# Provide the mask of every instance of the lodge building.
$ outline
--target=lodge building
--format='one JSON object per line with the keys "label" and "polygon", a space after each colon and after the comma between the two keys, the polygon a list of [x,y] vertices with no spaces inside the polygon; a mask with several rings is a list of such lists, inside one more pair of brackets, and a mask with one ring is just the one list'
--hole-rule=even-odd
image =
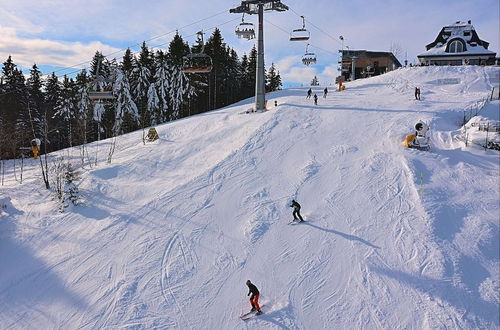
{"label": "lodge building", "polygon": [[[396,69],[402,66],[401,64],[395,56],[390,52],[384,52],[361,50],[341,50],[341,76],[343,80],[352,80],[360,78],[365,78],[382,74]],[[352,74],[354,68],[354,77]]]}

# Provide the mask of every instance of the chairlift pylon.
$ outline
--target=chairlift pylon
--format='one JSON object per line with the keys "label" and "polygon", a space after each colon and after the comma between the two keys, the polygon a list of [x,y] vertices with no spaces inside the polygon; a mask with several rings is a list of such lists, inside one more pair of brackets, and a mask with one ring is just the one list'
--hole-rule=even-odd
{"label": "chairlift pylon", "polygon": [[312,64],[316,64],[317,59],[315,53],[309,52],[308,50],[309,44],[307,44],[306,49],[306,51],[302,58],[302,63],[307,66],[308,66]]}
{"label": "chairlift pylon", "polygon": [[194,53],[190,50],[189,54],[183,57],[183,73],[208,73],[212,71],[213,66],[212,62],[212,58],[208,55],[204,53],[204,48],[205,46],[203,38],[204,33],[200,30],[197,34],[201,40],[201,49],[199,53]]}
{"label": "chairlift pylon", "polygon": [[290,35],[290,41],[305,41],[309,40],[310,36],[310,32],[305,28],[305,17],[303,16],[301,16],[303,23],[303,24],[302,28],[297,29],[293,30],[292,31]]}
{"label": "chairlift pylon", "polygon": [[235,32],[239,39],[240,38],[244,38],[248,40],[251,40],[255,38],[255,30],[254,25],[253,23],[249,23],[244,21],[244,13],[242,17],[242,22],[237,26],[236,27]]}

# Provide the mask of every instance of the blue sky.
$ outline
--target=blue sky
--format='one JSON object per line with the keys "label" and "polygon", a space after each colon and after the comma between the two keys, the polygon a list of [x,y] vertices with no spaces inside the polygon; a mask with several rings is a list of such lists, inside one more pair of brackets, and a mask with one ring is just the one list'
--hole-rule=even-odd
{"label": "blue sky", "polygon": [[[214,27],[219,27],[226,42],[241,55],[249,52],[255,41],[238,40],[234,34],[235,26],[240,22],[241,16],[229,13],[229,9],[238,6],[242,1],[225,0],[192,0],[188,1],[168,0],[65,0],[0,0],[0,58],[2,62],[11,54],[16,64],[29,69],[35,62],[46,74],[57,68],[73,66],[83,68],[97,50],[120,57],[122,53],[118,51],[129,46],[136,51],[141,41],[160,36],[146,43],[150,46],[166,47],[177,29],[191,44],[195,38],[194,33],[202,28],[209,35]],[[342,48],[338,36],[343,35],[348,46],[352,49],[388,51],[392,43],[398,45],[401,51],[399,58],[402,62],[406,56],[410,62],[415,62],[417,54],[425,50],[425,45],[433,41],[442,27],[458,20],[471,20],[481,39],[490,42],[490,50],[498,52],[500,40],[499,0],[452,1],[448,0],[395,1],[389,0],[378,2],[359,0],[344,1],[322,0],[281,0],[292,9],[286,12],[272,12],[265,15],[265,41],[266,67],[275,62],[287,85],[309,83],[314,75],[318,76],[321,83],[330,84],[337,74],[338,49]],[[311,33],[309,50],[317,54],[317,66],[304,67],[300,61],[306,46],[304,42],[288,42],[288,31],[302,26],[300,15],[304,15],[307,21],[306,26]],[[246,17],[245,21],[256,23],[256,15]],[[55,72],[58,76],[76,69]]]}

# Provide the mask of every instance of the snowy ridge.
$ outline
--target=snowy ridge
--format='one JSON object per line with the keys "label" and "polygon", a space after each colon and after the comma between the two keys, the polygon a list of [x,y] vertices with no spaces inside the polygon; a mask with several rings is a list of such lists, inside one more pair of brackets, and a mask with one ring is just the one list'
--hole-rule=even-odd
{"label": "snowy ridge", "polygon": [[[105,163],[109,141],[100,141],[97,168],[86,164],[80,188],[87,202],[60,214],[41,181],[38,162],[28,160],[22,185],[15,181],[12,164],[6,165],[6,183],[0,189],[0,329],[62,328],[67,329],[304,329],[499,328],[499,153],[465,145],[456,138],[463,110],[485,99],[498,84],[499,68],[470,66],[408,68],[347,84],[346,90],[321,97],[323,87],[315,87],[319,106],[305,98],[307,88],[294,88],[268,94],[269,103],[279,105],[265,113],[243,115],[251,100],[229,107],[158,126],[159,142],[143,145],[140,131],[120,136],[111,165]],[[401,142],[419,119],[431,124],[432,150],[425,152],[401,148]],[[260,290],[265,313],[244,322],[237,317],[250,309],[245,282],[249,278]],[[292,198],[300,202],[305,223],[290,226]],[[80,167],[78,148],[63,150],[59,153]],[[414,87],[421,87],[422,101],[413,100]],[[90,145],[89,155],[96,156],[96,145]],[[499,100],[488,105],[499,107]]]}

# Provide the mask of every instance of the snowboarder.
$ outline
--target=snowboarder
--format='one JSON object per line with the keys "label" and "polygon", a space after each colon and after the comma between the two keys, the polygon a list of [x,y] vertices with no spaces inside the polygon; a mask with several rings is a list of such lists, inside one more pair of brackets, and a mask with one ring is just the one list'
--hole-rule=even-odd
{"label": "snowboarder", "polygon": [[416,87],[415,90],[415,98],[416,100],[420,100],[420,88]]}
{"label": "snowboarder", "polygon": [[307,95],[306,99],[309,99],[311,97],[312,93],[312,89],[311,88],[307,91]]}
{"label": "snowboarder", "polygon": [[301,207],[299,203],[294,200],[292,200],[290,207],[294,208],[293,214],[294,220],[301,220],[298,222],[302,222],[304,221],[301,215],[300,216],[300,211]]}
{"label": "snowboarder", "polygon": [[314,97],[314,104],[317,105],[317,101],[318,97],[315,93],[313,99]]}
{"label": "snowboarder", "polygon": [[258,301],[260,293],[256,286],[249,280],[248,281],[247,279],[246,284],[249,288],[249,292],[246,296],[250,296],[250,303],[252,307],[251,312],[256,311],[257,311],[257,315],[263,314],[258,303]]}
{"label": "snowboarder", "polygon": [[324,97],[325,99],[328,93],[328,90],[325,86],[323,98]]}

